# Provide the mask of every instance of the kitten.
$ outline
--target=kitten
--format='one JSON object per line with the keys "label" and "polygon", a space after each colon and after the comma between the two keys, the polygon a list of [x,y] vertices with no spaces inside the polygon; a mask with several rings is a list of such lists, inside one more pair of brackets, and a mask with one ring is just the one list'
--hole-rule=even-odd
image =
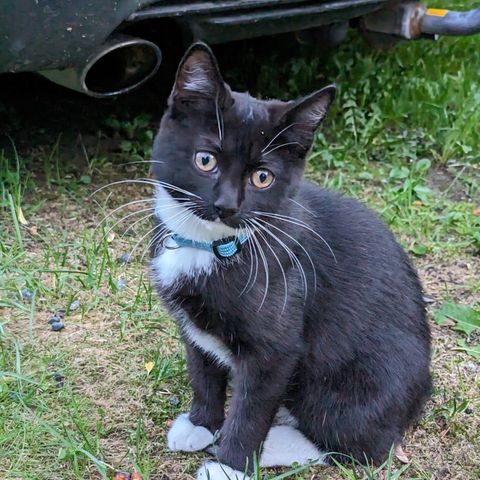
{"label": "kitten", "polygon": [[[154,144],[153,175],[157,183],[156,202],[157,223],[152,254],[152,274],[158,293],[177,321],[186,347],[193,402],[190,413],[178,416],[167,435],[170,450],[198,451],[215,445],[216,461],[207,461],[199,470],[197,479],[239,479],[253,472],[253,453],[258,452],[261,466],[288,466],[293,463],[326,462],[334,452],[339,460],[350,454],[360,461],[382,462],[420,412],[430,393],[430,334],[418,278],[405,253],[381,221],[358,202],[309,183],[302,178],[307,154],[317,129],[335,96],[335,86],[329,86],[295,102],[257,100],[246,93],[234,92],[224,83],[211,50],[204,43],[195,43],[180,62],[175,83]],[[230,377],[232,398],[225,418],[226,387]]]}

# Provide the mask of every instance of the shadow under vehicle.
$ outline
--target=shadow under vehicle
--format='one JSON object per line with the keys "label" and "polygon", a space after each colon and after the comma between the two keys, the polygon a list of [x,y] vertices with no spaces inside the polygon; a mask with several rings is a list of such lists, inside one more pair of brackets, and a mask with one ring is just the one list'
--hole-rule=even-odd
{"label": "shadow under vehicle", "polygon": [[[1,0],[0,5],[0,73],[36,72],[59,84],[98,98],[109,97],[128,92],[140,86],[156,73],[162,63],[162,53],[173,42],[183,47],[194,40],[202,40],[210,44],[215,44],[288,32],[323,32],[318,38],[334,46],[342,41],[349,27],[356,27],[375,45],[389,45],[401,39],[435,38],[439,35],[466,35],[480,32],[480,8],[464,12],[459,12],[425,7],[421,2],[390,0],[222,0],[215,1],[186,0]],[[163,41],[168,36],[169,44]]]}

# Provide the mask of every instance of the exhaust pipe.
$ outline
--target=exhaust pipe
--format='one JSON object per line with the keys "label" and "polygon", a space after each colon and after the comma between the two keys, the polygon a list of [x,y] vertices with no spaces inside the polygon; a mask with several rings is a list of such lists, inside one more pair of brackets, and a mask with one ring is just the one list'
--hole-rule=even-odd
{"label": "exhaust pipe", "polygon": [[45,70],[37,73],[56,83],[96,98],[104,98],[111,97],[129,92],[137,88],[153,76],[159,68],[162,58],[161,52],[158,46],[150,41],[121,34],[114,34],[106,42],[97,48],[81,68],[69,68],[61,70]]}

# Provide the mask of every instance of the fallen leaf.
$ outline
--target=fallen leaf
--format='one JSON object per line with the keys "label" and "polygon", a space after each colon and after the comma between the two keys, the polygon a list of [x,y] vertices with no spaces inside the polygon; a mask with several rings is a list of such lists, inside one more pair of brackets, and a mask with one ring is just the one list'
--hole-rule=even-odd
{"label": "fallen leaf", "polygon": [[468,306],[451,303],[445,303],[439,309],[434,312],[434,318],[437,324],[443,325],[448,321],[452,321],[456,324],[452,328],[455,330],[461,331],[469,335],[476,330],[480,330],[480,311],[479,311]]}
{"label": "fallen leaf", "polygon": [[30,234],[32,234],[34,236],[38,235],[38,230],[36,226],[34,225],[32,225],[29,229]]}
{"label": "fallen leaf", "polygon": [[113,478],[113,480],[131,480],[131,475],[125,472],[118,472],[118,474],[117,472]]}
{"label": "fallen leaf", "polygon": [[400,462],[405,464],[410,463],[410,459],[409,458],[403,449],[401,445],[396,445],[395,450],[395,455],[396,457]]}
{"label": "fallen leaf", "polygon": [[134,472],[131,477],[131,480],[142,480],[142,478],[139,472]]}
{"label": "fallen leaf", "polygon": [[419,207],[424,205],[424,203],[420,201],[416,200],[412,202],[412,205],[415,206]]}
{"label": "fallen leaf", "polygon": [[473,215],[478,216],[480,216],[480,207],[476,208],[473,211]]}
{"label": "fallen leaf", "polygon": [[148,374],[150,374],[150,373],[154,367],[155,366],[155,362],[151,361],[145,363],[145,369],[146,369]]}
{"label": "fallen leaf", "polygon": [[476,358],[480,359],[480,345],[467,345],[466,341],[463,339],[457,341],[457,347],[453,350],[462,351]]}
{"label": "fallen leaf", "polygon": [[26,220],[21,207],[19,206],[18,205],[17,211],[17,215],[19,222],[23,225],[28,225],[28,221]]}
{"label": "fallen leaf", "polygon": [[452,327],[456,325],[456,322],[452,320],[447,318],[448,319],[443,320],[441,324],[442,327]]}
{"label": "fallen leaf", "polygon": [[115,232],[111,231],[110,231],[107,236],[107,242],[110,243],[114,240],[115,236]]}

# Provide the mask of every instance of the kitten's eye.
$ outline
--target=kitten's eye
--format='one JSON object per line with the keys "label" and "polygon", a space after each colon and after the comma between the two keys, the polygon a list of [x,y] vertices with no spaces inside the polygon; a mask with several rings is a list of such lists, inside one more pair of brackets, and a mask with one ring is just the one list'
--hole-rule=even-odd
{"label": "kitten's eye", "polygon": [[217,166],[217,161],[214,155],[208,152],[203,152],[199,151],[201,152],[196,152],[194,160],[196,165],[201,171],[206,172],[212,172]]}
{"label": "kitten's eye", "polygon": [[273,173],[268,170],[264,169],[259,169],[254,171],[251,175],[250,179],[252,184],[256,187],[260,189],[264,189],[270,186],[273,182],[275,177],[274,177]]}

